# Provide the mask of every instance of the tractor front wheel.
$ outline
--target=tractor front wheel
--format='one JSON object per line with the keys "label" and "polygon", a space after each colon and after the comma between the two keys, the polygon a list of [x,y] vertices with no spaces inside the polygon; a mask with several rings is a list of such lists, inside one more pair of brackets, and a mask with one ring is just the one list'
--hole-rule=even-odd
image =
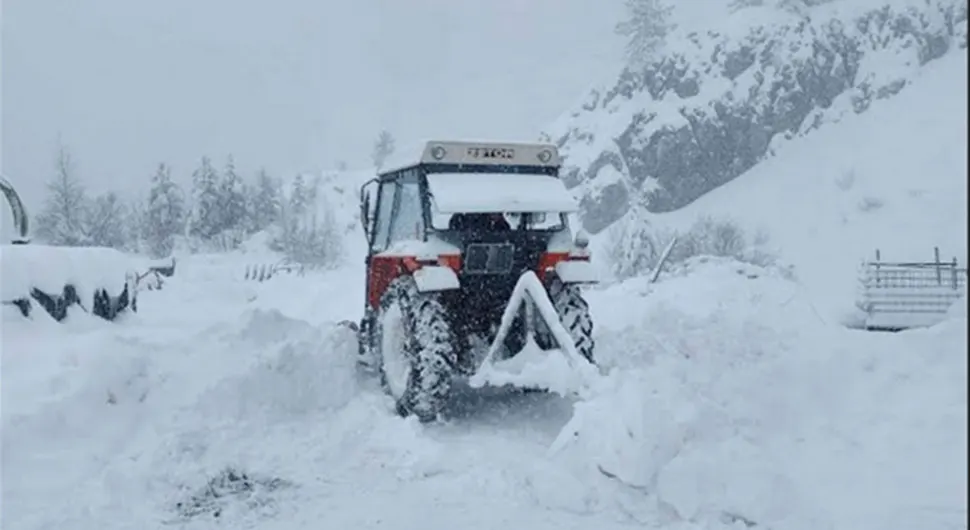
{"label": "tractor front wheel", "polygon": [[[593,338],[593,323],[588,304],[583,297],[579,285],[562,283],[557,277],[548,286],[549,297],[559,317],[562,324],[572,339],[577,352],[589,362],[594,364],[594,352],[595,342]],[[550,344],[542,346],[549,347],[554,342],[548,329],[545,325],[540,325],[541,335]]]}

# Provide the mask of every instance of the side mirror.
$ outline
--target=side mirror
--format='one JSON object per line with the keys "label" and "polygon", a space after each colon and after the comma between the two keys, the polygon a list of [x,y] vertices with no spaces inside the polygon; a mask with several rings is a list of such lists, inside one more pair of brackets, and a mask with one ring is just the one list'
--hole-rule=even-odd
{"label": "side mirror", "polygon": [[575,246],[581,249],[586,249],[589,245],[590,241],[590,237],[588,233],[583,229],[578,229],[574,237],[574,242]]}
{"label": "side mirror", "polygon": [[372,185],[376,185],[377,181],[376,179],[372,179],[363,185],[360,190],[360,221],[365,234],[368,238],[370,235],[370,229],[372,220],[371,213],[371,195],[369,191]]}
{"label": "side mirror", "polygon": [[360,208],[360,218],[362,226],[364,231],[366,235],[369,229],[370,196],[365,194],[361,203]]}

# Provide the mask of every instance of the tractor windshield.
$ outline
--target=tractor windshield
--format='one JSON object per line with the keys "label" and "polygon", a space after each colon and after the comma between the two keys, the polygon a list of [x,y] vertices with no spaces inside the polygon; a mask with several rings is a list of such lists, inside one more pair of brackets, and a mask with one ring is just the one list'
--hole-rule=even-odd
{"label": "tractor windshield", "polygon": [[562,214],[554,213],[502,213],[498,212],[484,213],[442,213],[432,210],[432,228],[436,230],[449,231],[481,231],[490,232],[507,230],[524,231],[558,231],[565,227]]}

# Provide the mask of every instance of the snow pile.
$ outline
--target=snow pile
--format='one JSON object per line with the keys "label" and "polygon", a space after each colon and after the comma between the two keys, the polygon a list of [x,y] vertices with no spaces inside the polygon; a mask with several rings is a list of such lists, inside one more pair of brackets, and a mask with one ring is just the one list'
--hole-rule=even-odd
{"label": "snow pile", "polygon": [[[650,212],[671,212],[741,175],[771,153],[786,139],[798,137],[849,115],[867,110],[874,102],[899,94],[923,66],[965,45],[967,8],[963,0],[896,0],[853,2],[840,0],[795,15],[767,7],[745,8],[720,17],[711,13],[717,6],[683,4],[675,7],[674,20],[681,26],[668,37],[662,59],[641,69],[627,69],[609,83],[590,92],[582,102],[546,130],[546,137],[558,143],[565,158],[564,180],[583,201],[585,227],[595,234],[622,216],[630,205],[646,198]],[[705,11],[703,20],[719,20],[718,27],[700,29],[695,22],[700,18],[679,11]]]}
{"label": "snow pile", "polygon": [[305,414],[309,411],[334,410],[345,406],[356,393],[355,363],[356,339],[351,331],[342,328],[311,325],[305,322],[289,318],[274,310],[253,309],[243,315],[238,329],[224,333],[223,338],[226,347],[237,351],[255,347],[262,355],[248,355],[238,363],[249,368],[237,376],[224,378],[202,395],[198,408],[199,413],[225,419],[250,421],[261,415],[268,421],[278,421],[289,416]]}
{"label": "snow pile", "polygon": [[[191,275],[145,296],[164,303],[146,304],[149,315],[117,326],[72,320],[68,325],[54,326],[43,320],[13,322],[5,325],[3,336],[3,423],[4,469],[19,479],[3,481],[5,523],[12,527],[70,526],[76,528],[127,528],[174,516],[175,506],[204,484],[203,476],[213,476],[228,467],[261,476],[294,475],[293,468],[280,469],[252,457],[265,451],[266,430],[279,431],[302,421],[316,434],[318,422],[346,407],[360,392],[354,365],[356,342],[352,332],[335,326],[312,326],[268,308],[235,309],[232,297],[193,305],[178,297],[202,291],[201,298],[219,298],[219,289],[206,292],[207,281],[191,282]],[[268,452],[270,459],[291,458],[291,448],[282,453]],[[277,432],[276,446],[285,448],[286,432]],[[50,507],[51,494],[66,501]]]}
{"label": "snow pile", "polygon": [[[599,337],[616,336],[606,347],[618,353],[610,379],[597,398],[576,405],[576,412],[551,449],[564,466],[578,466],[599,489],[599,501],[608,505],[623,500],[625,510],[639,509],[637,517],[655,524],[692,523],[708,528],[731,528],[740,521],[771,528],[839,528],[870,529],[943,528],[966,519],[967,394],[966,319],[954,319],[931,329],[894,335],[847,331],[818,320],[796,286],[767,274],[754,277],[724,263],[706,263],[685,276],[672,278],[653,287],[636,314],[612,314],[614,325]],[[601,323],[621,290],[630,290],[624,284],[593,298]]]}
{"label": "snow pile", "polygon": [[144,263],[114,249],[95,247],[62,247],[30,244],[26,245],[3,245],[0,249],[0,298],[7,301],[28,297],[32,287],[50,294],[60,294],[66,285],[73,285],[82,301],[89,304],[95,291],[103,288],[115,296],[124,289],[127,273],[139,270]]}
{"label": "snow pile", "polygon": [[623,528],[634,520],[646,524],[680,523],[680,528],[736,528],[748,521],[767,528],[941,528],[965,511],[966,422],[966,317],[920,332],[881,335],[849,332],[820,319],[800,288],[779,271],[710,258],[692,259],[654,285],[640,279],[588,293],[597,331],[598,355],[609,374],[596,379],[590,399],[579,403],[551,394],[457,387],[443,424],[424,425],[398,417],[376,381],[357,372],[355,334],[334,322],[359,316],[363,296],[360,269],[309,273],[258,284],[241,280],[242,255],[187,256],[163,290],[147,292],[139,316],[114,325],[89,317],[57,325],[42,319],[5,322],[2,338],[2,419],[4,524],[13,528],[63,527],[105,530],[173,524],[185,528],[316,528],[322,521],[339,528],[426,527]]}

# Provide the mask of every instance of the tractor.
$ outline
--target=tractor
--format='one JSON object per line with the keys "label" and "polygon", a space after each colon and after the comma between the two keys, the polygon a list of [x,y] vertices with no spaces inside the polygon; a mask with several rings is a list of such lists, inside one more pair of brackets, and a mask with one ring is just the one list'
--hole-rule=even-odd
{"label": "tractor", "polygon": [[538,347],[541,353],[566,355],[569,361],[591,367],[594,362],[593,322],[579,286],[597,282],[588,251],[589,237],[584,231],[571,232],[568,214],[578,211],[578,203],[559,178],[560,156],[555,145],[444,141],[423,142],[410,157],[384,166],[377,177],[361,186],[361,220],[367,240],[364,314],[358,327],[359,363],[379,373],[382,387],[393,398],[397,412],[403,416],[416,415],[423,423],[438,418],[456,378],[469,378],[497,361],[508,360],[527,349]]}

